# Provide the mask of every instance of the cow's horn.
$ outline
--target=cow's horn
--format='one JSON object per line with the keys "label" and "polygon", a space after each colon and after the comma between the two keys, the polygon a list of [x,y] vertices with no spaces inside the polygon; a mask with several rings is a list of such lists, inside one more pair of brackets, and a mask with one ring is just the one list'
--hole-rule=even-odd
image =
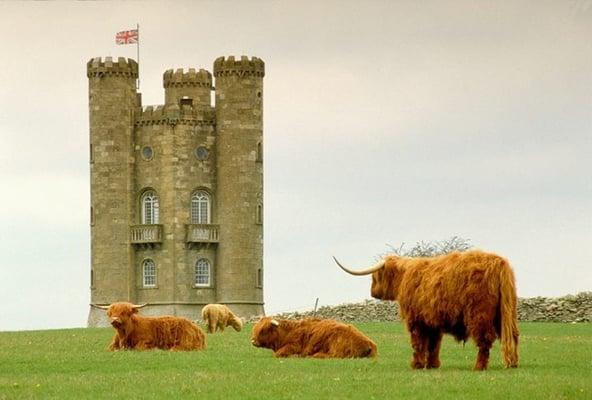
{"label": "cow's horn", "polygon": [[138,305],[132,304],[132,307],[135,308],[142,308],[148,305],[148,303],[143,303],[145,304]]}
{"label": "cow's horn", "polygon": [[345,267],[334,257],[333,257],[338,266],[346,272],[353,275],[367,275],[372,273],[384,267],[385,263],[385,261],[383,260],[376,264],[366,269],[361,270],[357,271],[351,270]]}
{"label": "cow's horn", "polygon": [[93,307],[104,310],[106,310],[110,307],[108,306],[103,306],[91,303],[90,306]]}
{"label": "cow's horn", "polygon": [[279,326],[279,322],[277,320],[273,319],[270,321],[272,325],[277,326],[275,327]]}

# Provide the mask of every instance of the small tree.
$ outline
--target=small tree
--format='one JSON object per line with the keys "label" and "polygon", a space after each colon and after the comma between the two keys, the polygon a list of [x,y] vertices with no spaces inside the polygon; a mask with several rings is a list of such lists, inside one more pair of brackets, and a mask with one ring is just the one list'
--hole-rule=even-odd
{"label": "small tree", "polygon": [[391,245],[386,245],[391,249],[385,253],[385,255],[394,254],[407,257],[429,257],[446,254],[456,251],[465,251],[471,248],[470,239],[461,238],[457,236],[453,236],[452,238],[440,241],[429,241],[427,242],[423,241],[417,242],[414,246],[409,249],[406,249],[404,241],[398,248]]}

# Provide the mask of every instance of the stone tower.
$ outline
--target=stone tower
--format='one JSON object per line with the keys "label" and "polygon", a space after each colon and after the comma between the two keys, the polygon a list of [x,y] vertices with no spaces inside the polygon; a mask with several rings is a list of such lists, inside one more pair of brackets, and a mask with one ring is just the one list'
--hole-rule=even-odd
{"label": "stone tower", "polygon": [[218,257],[220,262],[227,267],[216,272],[219,283],[219,300],[225,303],[234,304],[239,311],[244,313],[263,302],[262,287],[258,287],[256,293],[252,292],[251,283],[262,280],[263,223],[262,218],[263,195],[262,141],[263,137],[262,102],[264,63],[258,59],[250,60],[243,56],[239,62],[230,56],[228,59],[218,58],[214,64],[214,74],[216,82],[217,159],[218,163],[217,174],[217,208],[225,211],[219,215],[220,235],[228,239],[219,245]]}
{"label": "stone tower", "polygon": [[[132,287],[130,283],[130,265],[133,261],[133,249],[129,244],[129,222],[133,215],[132,205],[133,147],[134,111],[137,105],[135,82],[138,76],[138,66],[136,61],[119,58],[117,63],[108,58],[104,62],[98,59],[94,59],[88,63],[89,94],[91,195],[91,253],[92,263],[100,268],[91,268],[92,302],[105,303],[114,298],[128,298],[132,296]],[[97,286],[96,282],[108,282],[110,284]]]}
{"label": "stone tower", "polygon": [[[142,107],[141,96],[136,89],[138,66],[134,60],[121,58],[116,62],[109,57],[92,59],[86,64],[89,87],[91,196],[91,303],[103,305],[118,301],[149,304],[143,313],[156,315],[169,314],[198,319],[203,305],[216,302],[226,304],[236,313],[246,317],[263,313],[263,220],[262,103],[264,64],[260,59],[243,57],[236,61],[234,57],[218,58],[214,64],[214,79],[207,70],[168,70],[163,74],[164,105]],[[100,326],[108,324],[104,312],[90,307],[88,326]],[[215,91],[216,105],[211,104],[212,91]]]}

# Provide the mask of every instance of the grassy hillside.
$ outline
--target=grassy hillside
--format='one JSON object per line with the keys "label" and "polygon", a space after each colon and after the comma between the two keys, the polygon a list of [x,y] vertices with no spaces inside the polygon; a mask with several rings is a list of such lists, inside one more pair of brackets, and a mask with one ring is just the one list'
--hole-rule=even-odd
{"label": "grassy hillside", "polygon": [[409,366],[411,351],[407,334],[400,323],[366,323],[356,325],[379,345],[379,357],[374,360],[341,360],[275,359],[270,350],[254,348],[250,343],[250,325],[238,334],[232,330],[208,336],[208,349],[202,352],[132,351],[108,352],[106,348],[113,334],[113,329],[81,329],[0,333],[0,399],[27,398],[86,398],[101,399],[123,398],[282,399],[346,399],[421,398],[456,399],[460,398],[563,399],[592,399],[592,324],[521,323],[520,368],[507,370],[502,367],[499,343],[493,348],[489,371],[472,372],[477,350],[473,343],[459,344],[446,336],[441,351],[442,367],[438,370],[412,371]]}

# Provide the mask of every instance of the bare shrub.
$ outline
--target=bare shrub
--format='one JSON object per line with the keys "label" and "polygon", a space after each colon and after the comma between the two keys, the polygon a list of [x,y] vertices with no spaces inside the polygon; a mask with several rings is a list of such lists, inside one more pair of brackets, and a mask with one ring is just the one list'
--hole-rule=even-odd
{"label": "bare shrub", "polygon": [[431,257],[450,253],[454,251],[465,251],[471,248],[470,239],[461,238],[457,236],[453,236],[452,238],[440,241],[420,241],[410,248],[407,248],[404,242],[398,247],[395,247],[391,245],[386,245],[391,249],[384,254],[385,255],[394,254],[407,257]]}

